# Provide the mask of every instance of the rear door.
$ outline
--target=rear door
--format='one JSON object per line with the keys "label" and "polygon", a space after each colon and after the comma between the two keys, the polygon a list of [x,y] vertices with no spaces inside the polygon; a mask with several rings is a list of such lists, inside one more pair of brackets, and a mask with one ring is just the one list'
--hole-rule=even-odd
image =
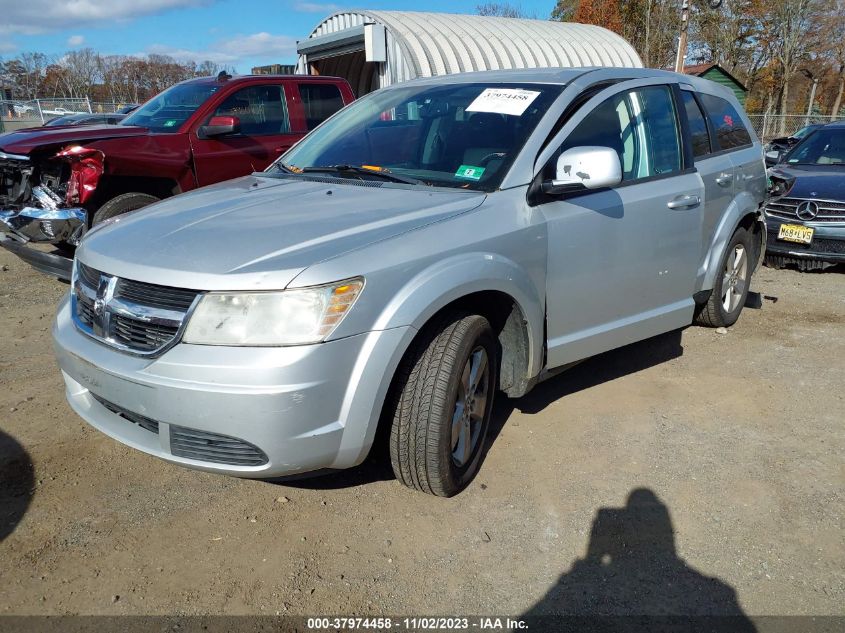
{"label": "rear door", "polygon": [[559,198],[545,200],[538,207],[546,218],[548,234],[547,291],[548,366],[555,367],[688,324],[692,321],[694,288],[701,230],[701,178],[686,164],[681,139],[681,122],[671,87],[660,83],[639,81],[606,90],[587,103],[572,118],[573,129],[567,134],[570,124],[563,126],[564,141],[545,166],[543,178],[551,177],[559,153],[574,146],[609,146],[619,154],[624,182],[613,188],[585,191]]}
{"label": "rear door", "polygon": [[748,191],[761,203],[765,196],[766,186],[765,169],[760,146],[754,143],[754,139],[749,131],[749,123],[740,111],[741,108],[725,98],[700,92],[698,97],[708,118],[714,143],[722,153],[727,153],[730,157],[734,172],[733,185],[733,192],[735,196]]}
{"label": "rear door", "polygon": [[[191,142],[198,185],[202,186],[263,170],[302,137],[302,133],[292,132],[285,86],[280,82],[274,83],[249,85],[239,89],[225,97],[220,104],[191,131]],[[240,122],[240,133],[211,138],[201,138],[198,129],[214,116],[236,116]]]}
{"label": "rear door", "polygon": [[701,105],[700,99],[693,91],[691,87],[682,85],[680,90],[681,110],[686,119],[689,133],[692,158],[704,185],[701,238],[698,247],[699,263],[702,263],[709,252],[713,236],[722,216],[732,201],[736,177],[736,170],[729,153],[721,149],[711,132],[712,128]]}

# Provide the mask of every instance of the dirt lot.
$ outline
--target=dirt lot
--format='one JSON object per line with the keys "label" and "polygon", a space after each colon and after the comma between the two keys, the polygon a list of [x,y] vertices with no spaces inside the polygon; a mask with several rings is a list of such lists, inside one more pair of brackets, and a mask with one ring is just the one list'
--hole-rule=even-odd
{"label": "dirt lot", "polygon": [[49,329],[56,301],[68,287],[41,276],[0,249],[0,612],[19,614],[367,613],[372,614],[630,613],[845,614],[845,433],[845,272],[810,274],[762,269],[754,285],[765,297],[761,310],[749,310],[726,335],[694,327],[595,358],[540,386],[525,399],[497,401],[497,434],[477,481],[457,499],[442,500],[411,492],[394,481],[383,459],[345,473],[287,484],[240,480],[185,470],[121,446],[83,423],[65,404],[61,380],[52,355]]}

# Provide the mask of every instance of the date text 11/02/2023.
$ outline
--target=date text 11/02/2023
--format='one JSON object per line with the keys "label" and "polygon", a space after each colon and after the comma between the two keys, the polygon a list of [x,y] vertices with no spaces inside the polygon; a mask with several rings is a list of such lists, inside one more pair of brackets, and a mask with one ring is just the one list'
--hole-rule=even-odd
{"label": "date text 11/02/2023", "polygon": [[385,617],[313,617],[307,619],[307,628],[312,631],[333,630],[404,630],[413,631],[422,630],[445,631],[473,630],[525,630],[529,628],[525,621],[508,617],[438,617],[422,616],[397,618]]}

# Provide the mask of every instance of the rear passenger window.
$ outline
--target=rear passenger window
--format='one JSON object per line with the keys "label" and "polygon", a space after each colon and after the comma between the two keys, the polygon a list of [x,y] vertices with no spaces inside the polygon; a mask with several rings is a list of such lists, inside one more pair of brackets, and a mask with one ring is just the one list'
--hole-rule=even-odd
{"label": "rear passenger window", "polygon": [[693,155],[696,159],[711,153],[710,140],[707,125],[700,107],[692,93],[685,90],[681,91],[683,102],[689,125]]}
{"label": "rear passenger window", "polygon": [[299,84],[299,91],[304,110],[307,130],[312,130],[325,120],[344,106],[339,88],[335,85],[314,83],[308,84]]}
{"label": "rear passenger window", "polygon": [[699,96],[715,133],[715,138],[719,150],[727,150],[750,145],[752,141],[749,132],[745,127],[739,114],[732,104],[728,101],[719,97],[701,93]]}

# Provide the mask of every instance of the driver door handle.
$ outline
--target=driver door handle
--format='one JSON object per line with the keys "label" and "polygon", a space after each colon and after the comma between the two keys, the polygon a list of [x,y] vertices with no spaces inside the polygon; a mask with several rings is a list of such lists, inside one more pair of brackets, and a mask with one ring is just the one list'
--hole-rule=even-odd
{"label": "driver door handle", "polygon": [[726,187],[730,185],[733,179],[732,174],[724,172],[715,178],[715,182],[722,187]]}
{"label": "driver door handle", "polygon": [[673,209],[681,209],[697,207],[700,203],[700,197],[697,195],[681,195],[671,200],[667,204],[668,208]]}

